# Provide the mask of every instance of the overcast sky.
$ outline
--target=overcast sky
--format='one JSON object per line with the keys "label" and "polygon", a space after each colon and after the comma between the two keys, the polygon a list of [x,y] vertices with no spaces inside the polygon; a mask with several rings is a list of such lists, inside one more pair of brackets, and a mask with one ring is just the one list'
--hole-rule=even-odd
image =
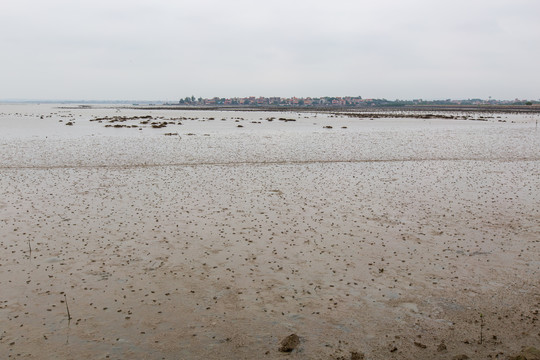
{"label": "overcast sky", "polygon": [[275,0],[269,1],[247,0],[89,0],[2,0],[0,6],[0,99],[122,99],[177,100],[182,97],[291,96],[303,97],[359,95],[366,98],[409,99],[417,98],[430,99],[460,98],[540,99],[540,0],[381,0],[375,1],[355,0]]}

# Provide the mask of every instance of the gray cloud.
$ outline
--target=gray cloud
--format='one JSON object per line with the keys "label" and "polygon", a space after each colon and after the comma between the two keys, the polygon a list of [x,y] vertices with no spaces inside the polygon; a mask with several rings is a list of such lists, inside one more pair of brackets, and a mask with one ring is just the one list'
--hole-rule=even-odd
{"label": "gray cloud", "polygon": [[458,0],[451,2],[427,0],[386,0],[375,2],[338,0],[331,2],[297,0],[265,2],[240,0],[226,1],[127,1],[7,0],[0,13],[1,79],[0,98],[173,99],[193,94],[197,96],[228,96],[265,95],[289,96],[360,95],[367,97],[406,98],[456,98],[479,97],[538,99],[540,49],[536,44],[540,35],[540,2],[533,0]]}

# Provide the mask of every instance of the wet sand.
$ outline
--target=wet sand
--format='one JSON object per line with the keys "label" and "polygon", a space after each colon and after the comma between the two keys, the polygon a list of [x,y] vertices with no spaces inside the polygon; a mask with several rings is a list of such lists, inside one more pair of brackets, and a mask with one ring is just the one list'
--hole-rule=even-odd
{"label": "wet sand", "polygon": [[[361,119],[329,114],[247,112],[153,111],[103,109],[60,109],[47,105],[4,105],[0,107],[0,317],[0,354],[7,358],[111,359],[255,359],[335,359],[362,351],[367,359],[448,359],[464,353],[471,358],[503,358],[540,343],[540,132],[536,131],[534,115],[501,115],[487,121],[430,119]],[[107,128],[95,118],[122,115],[129,117],[147,115],[174,123],[162,129],[151,128],[137,119],[126,121],[137,128]],[[301,342],[291,353],[278,352],[281,340],[294,332]]]}

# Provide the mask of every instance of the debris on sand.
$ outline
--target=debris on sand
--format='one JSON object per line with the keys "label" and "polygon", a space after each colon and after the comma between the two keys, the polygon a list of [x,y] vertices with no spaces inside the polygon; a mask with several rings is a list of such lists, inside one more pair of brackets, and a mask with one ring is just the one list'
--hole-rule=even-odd
{"label": "debris on sand", "polygon": [[336,359],[338,360],[364,360],[365,358],[365,357],[364,353],[360,352],[356,352],[352,351],[349,358],[345,356],[341,356]]}
{"label": "debris on sand", "polygon": [[299,337],[295,334],[291,334],[282,340],[280,344],[281,345],[279,349],[280,352],[291,352],[299,345],[300,341]]}
{"label": "debris on sand", "polygon": [[527,348],[522,350],[522,352],[516,356],[510,357],[510,360],[540,360],[540,350],[534,347],[529,347]]}
{"label": "debris on sand", "polygon": [[351,355],[350,360],[364,360],[365,358],[365,357],[364,353],[360,352],[351,352]]}

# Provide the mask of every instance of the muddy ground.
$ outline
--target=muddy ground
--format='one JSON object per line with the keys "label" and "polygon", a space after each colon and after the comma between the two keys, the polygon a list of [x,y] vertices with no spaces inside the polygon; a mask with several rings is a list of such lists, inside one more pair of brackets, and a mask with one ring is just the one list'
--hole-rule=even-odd
{"label": "muddy ground", "polygon": [[[506,358],[526,346],[540,346],[540,139],[533,117],[503,115],[486,121],[443,119],[360,119],[327,114],[287,114],[294,122],[266,120],[273,114],[261,113],[148,112],[153,118],[177,119],[164,130],[140,126],[140,118],[128,120],[142,128],[107,128],[95,118],[119,115],[116,109],[57,110],[51,107],[0,107],[0,318],[0,352],[4,358],[67,359],[337,359],[361,351],[367,359],[448,359],[464,354],[473,359]],[[291,353],[279,352],[281,340],[292,333],[299,335],[299,343]],[[136,112],[123,114],[132,118],[146,114]]]}

